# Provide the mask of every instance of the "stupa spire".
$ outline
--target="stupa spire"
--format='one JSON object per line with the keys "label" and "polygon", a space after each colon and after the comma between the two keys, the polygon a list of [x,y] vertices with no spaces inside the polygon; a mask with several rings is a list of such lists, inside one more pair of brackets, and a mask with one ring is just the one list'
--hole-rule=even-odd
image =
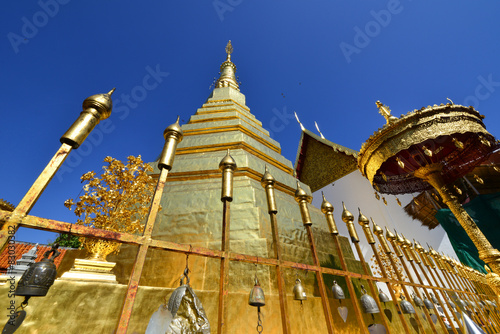
{"label": "stupa spire", "polygon": [[235,76],[236,68],[235,64],[231,60],[231,56],[233,49],[230,39],[225,49],[227,56],[225,61],[221,64],[220,69],[220,76],[216,83],[216,88],[230,87],[239,91],[239,86]]}

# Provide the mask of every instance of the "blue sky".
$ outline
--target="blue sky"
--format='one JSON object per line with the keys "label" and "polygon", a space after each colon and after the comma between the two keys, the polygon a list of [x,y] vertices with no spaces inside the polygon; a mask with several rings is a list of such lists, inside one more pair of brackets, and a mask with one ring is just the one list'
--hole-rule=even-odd
{"label": "blue sky", "polygon": [[[162,132],[179,114],[184,123],[201,106],[210,93],[209,87],[225,58],[224,46],[230,38],[235,49],[232,58],[237,67],[242,91],[252,112],[281,144],[283,155],[294,163],[301,131],[292,116],[295,110],[306,127],[313,131],[316,120],[327,139],[358,151],[366,139],[385,122],[373,103],[378,99],[389,106],[396,116],[426,105],[445,103],[448,96],[457,104],[473,105],[484,115],[487,128],[494,136],[500,135],[500,56],[498,2],[435,1],[265,1],[251,0],[165,1],[100,1],[42,0],[5,2],[1,15],[0,40],[1,70],[2,162],[0,166],[0,197],[16,205],[59,147],[59,139],[80,113],[82,100],[91,95],[106,92],[115,87],[115,108],[107,124],[80,148],[72,153],[30,214],[70,222],[76,221],[74,214],[62,206],[65,199],[77,197],[81,187],[79,177],[88,170],[100,170],[105,155],[120,159],[141,154],[145,161],[154,161],[163,146]],[[46,242],[52,236],[36,231],[20,230],[17,240]]]}

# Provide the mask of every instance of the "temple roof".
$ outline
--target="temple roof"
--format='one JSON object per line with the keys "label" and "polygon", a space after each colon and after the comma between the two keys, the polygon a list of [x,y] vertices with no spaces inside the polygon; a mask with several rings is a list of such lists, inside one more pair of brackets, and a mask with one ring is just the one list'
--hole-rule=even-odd
{"label": "temple roof", "polygon": [[297,178],[309,186],[312,192],[314,192],[349,174],[357,169],[357,151],[341,146],[321,137],[302,127],[302,131],[295,166],[295,170],[297,174]]}

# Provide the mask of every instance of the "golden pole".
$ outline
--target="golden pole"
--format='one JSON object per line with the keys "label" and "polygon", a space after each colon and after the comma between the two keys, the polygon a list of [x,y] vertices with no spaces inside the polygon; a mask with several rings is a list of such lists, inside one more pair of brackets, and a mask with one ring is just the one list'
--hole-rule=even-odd
{"label": "golden pole", "polygon": [[[324,215],[331,234],[334,240],[334,243],[336,247],[337,254],[339,258],[342,270],[347,272],[348,270],[338,236],[339,234],[333,215],[334,207],[328,202],[322,193],[323,201],[321,206],[321,210]],[[354,310],[357,321],[361,324],[363,332],[367,334],[368,332],[367,326],[361,313],[360,305],[355,292],[351,277],[345,275],[346,283],[354,308]]]}
{"label": "golden pole", "polygon": [[[321,267],[311,227],[312,223],[307,204],[312,202],[312,198],[301,187],[299,182],[297,179],[297,189],[294,197],[299,206],[303,224],[307,232],[312,254],[315,267]],[[335,330],[329,302],[324,282],[322,271],[316,271],[316,277],[318,282],[318,286],[321,298],[328,333],[333,334]]]}
{"label": "golden pole", "polygon": [[[421,257],[422,261],[427,268],[429,273],[434,281],[435,285],[439,285],[438,278],[443,288],[447,288],[443,281],[437,270],[435,265],[430,258],[428,251],[423,248],[419,243],[417,249],[417,250]],[[450,301],[444,291],[440,290],[442,296],[444,301],[448,304],[449,309],[452,310],[452,314],[461,331],[461,332],[465,332],[463,326],[455,312],[453,312],[453,308]],[[438,294],[436,292],[436,297],[441,304],[442,302],[440,299]],[[449,316],[447,316],[450,322],[451,327],[453,323]],[[447,315],[447,310],[443,306],[443,310]],[[433,271],[433,270],[435,271],[435,276]]]}
{"label": "golden pole", "polygon": [[234,172],[237,167],[236,163],[230,154],[228,148],[227,155],[220,161],[219,168],[222,173],[222,179],[221,200],[223,204],[222,236],[221,249],[223,256],[221,259],[220,269],[219,290],[219,297],[218,320],[217,333],[220,334],[227,332],[225,324],[225,317],[226,319],[225,309],[228,291],[229,257],[228,259],[230,243],[230,203],[233,199],[233,182]]}
{"label": "golden pole", "polygon": [[491,244],[480,230],[474,221],[453,195],[445,184],[441,175],[443,165],[438,163],[437,163],[418,168],[414,173],[415,176],[426,181],[436,189],[442,198],[444,204],[446,204],[464,229],[475,245],[479,252],[479,258],[489,265],[495,273],[500,274],[500,252],[496,249],[493,248]]}
{"label": "golden pole", "polygon": [[[368,243],[369,243],[373,253],[380,268],[383,277],[389,279],[388,275],[382,262],[375,246],[376,242],[369,225],[369,221],[367,217],[362,214],[359,208],[358,209],[359,211],[358,222],[362,227],[364,233]],[[392,283],[388,281],[387,284],[388,289],[397,311],[399,317],[406,332],[409,333],[410,329],[408,325],[405,317],[399,304],[393,288]],[[403,291],[405,294],[407,301],[411,303],[411,297],[408,292],[404,285],[402,285]],[[416,315],[418,326],[423,330],[418,313],[415,313]],[[432,326],[434,333],[437,333],[434,328],[434,326]]]}
{"label": "golden pole", "polygon": [[[404,260],[404,255],[398,245],[398,238],[399,240],[400,238],[399,243],[404,243],[404,239],[403,239],[399,236],[395,235],[386,228],[386,237],[390,242],[397,256],[402,264],[405,271],[407,273],[411,283],[414,284],[414,281],[410,271]],[[446,317],[447,317],[450,322],[450,324],[451,328],[454,333],[457,333],[456,329],[452,326],[452,322],[451,318],[447,312],[446,313],[446,309],[443,309]],[[437,293],[436,292],[436,296],[439,301],[439,297]],[[430,295],[429,295],[427,290],[426,292],[429,297],[428,297],[430,300]],[[441,292],[444,298],[444,294],[441,290]],[[460,327],[461,331],[463,331],[464,330]],[[428,284],[431,284],[430,280]],[[438,286],[437,283],[436,281],[436,286]]]}
{"label": "golden pole", "polygon": [[[342,217],[343,222],[346,223],[347,228],[352,242],[354,244],[365,274],[370,275],[368,267],[359,244],[359,238],[354,225],[354,216],[347,209],[342,201],[343,208]],[[372,296],[376,302],[377,306],[379,310],[383,310],[380,303],[379,298],[377,298],[377,290],[376,292],[372,279],[367,281]],[[387,333],[391,333],[389,325],[385,317],[380,315],[381,320],[383,324],[386,329]]]}
{"label": "golden pole", "polygon": [[288,317],[287,303],[285,285],[281,264],[282,262],[281,249],[278,230],[277,219],[277,208],[274,191],[274,186],[276,181],[272,175],[268,171],[267,165],[265,168],[265,172],[261,180],[261,186],[265,189],[268,207],[268,212],[270,216],[274,247],[275,249],[275,256],[278,261],[278,265],[276,267],[277,282],[280,302],[280,314],[281,316],[283,333],[286,334],[290,333],[290,321]]}
{"label": "golden pole", "polygon": [[112,109],[112,103],[111,96],[115,89],[114,87],[109,93],[93,95],[85,99],[82,106],[83,110],[77,119],[73,124],[60,139],[61,146],[12,213],[9,219],[4,223],[0,232],[0,253],[4,250],[6,246],[17,230],[21,222],[34,206],[38,199],[54,176],[71,151],[78,148],[98,123],[110,116]]}
{"label": "golden pole", "polygon": [[179,123],[179,116],[175,124],[168,126],[164,131],[165,145],[158,162],[158,166],[160,173],[157,185],[146,223],[143,234],[146,240],[140,246],[136,256],[129,281],[125,298],[122,306],[121,313],[116,334],[126,334],[137,294],[143,268],[145,262],[148,249],[152,241],[151,236],[155,223],[168,173],[172,169],[177,144],[183,139],[183,133]]}

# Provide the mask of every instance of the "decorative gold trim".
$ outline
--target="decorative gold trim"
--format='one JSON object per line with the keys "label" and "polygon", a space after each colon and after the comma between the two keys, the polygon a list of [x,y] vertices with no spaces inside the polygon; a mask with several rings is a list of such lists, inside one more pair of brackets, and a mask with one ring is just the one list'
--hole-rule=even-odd
{"label": "decorative gold trim", "polygon": [[233,103],[241,107],[249,112],[250,112],[250,108],[244,105],[239,104],[239,103],[231,99],[223,99],[219,100],[208,100],[210,101],[205,103],[201,106],[204,107],[212,103],[219,103],[228,102]]}
{"label": "decorative gold trim", "polygon": [[178,148],[176,153],[177,155],[199,153],[211,152],[218,151],[226,151],[228,148],[232,151],[238,149],[242,149],[250,153],[281,170],[288,174],[293,175],[293,169],[280,162],[256,149],[248,144],[244,142],[232,142],[230,143],[226,143],[211,145],[194,146],[185,148]]}
{"label": "decorative gold trim", "polygon": [[253,132],[242,125],[238,124],[239,125],[231,125],[215,127],[210,127],[198,129],[186,130],[184,132],[184,136],[190,136],[204,134],[208,134],[224,132],[235,131],[240,131],[256,140],[267,147],[271,149],[281,155],[281,149],[277,146],[271,143],[260,137]]}

